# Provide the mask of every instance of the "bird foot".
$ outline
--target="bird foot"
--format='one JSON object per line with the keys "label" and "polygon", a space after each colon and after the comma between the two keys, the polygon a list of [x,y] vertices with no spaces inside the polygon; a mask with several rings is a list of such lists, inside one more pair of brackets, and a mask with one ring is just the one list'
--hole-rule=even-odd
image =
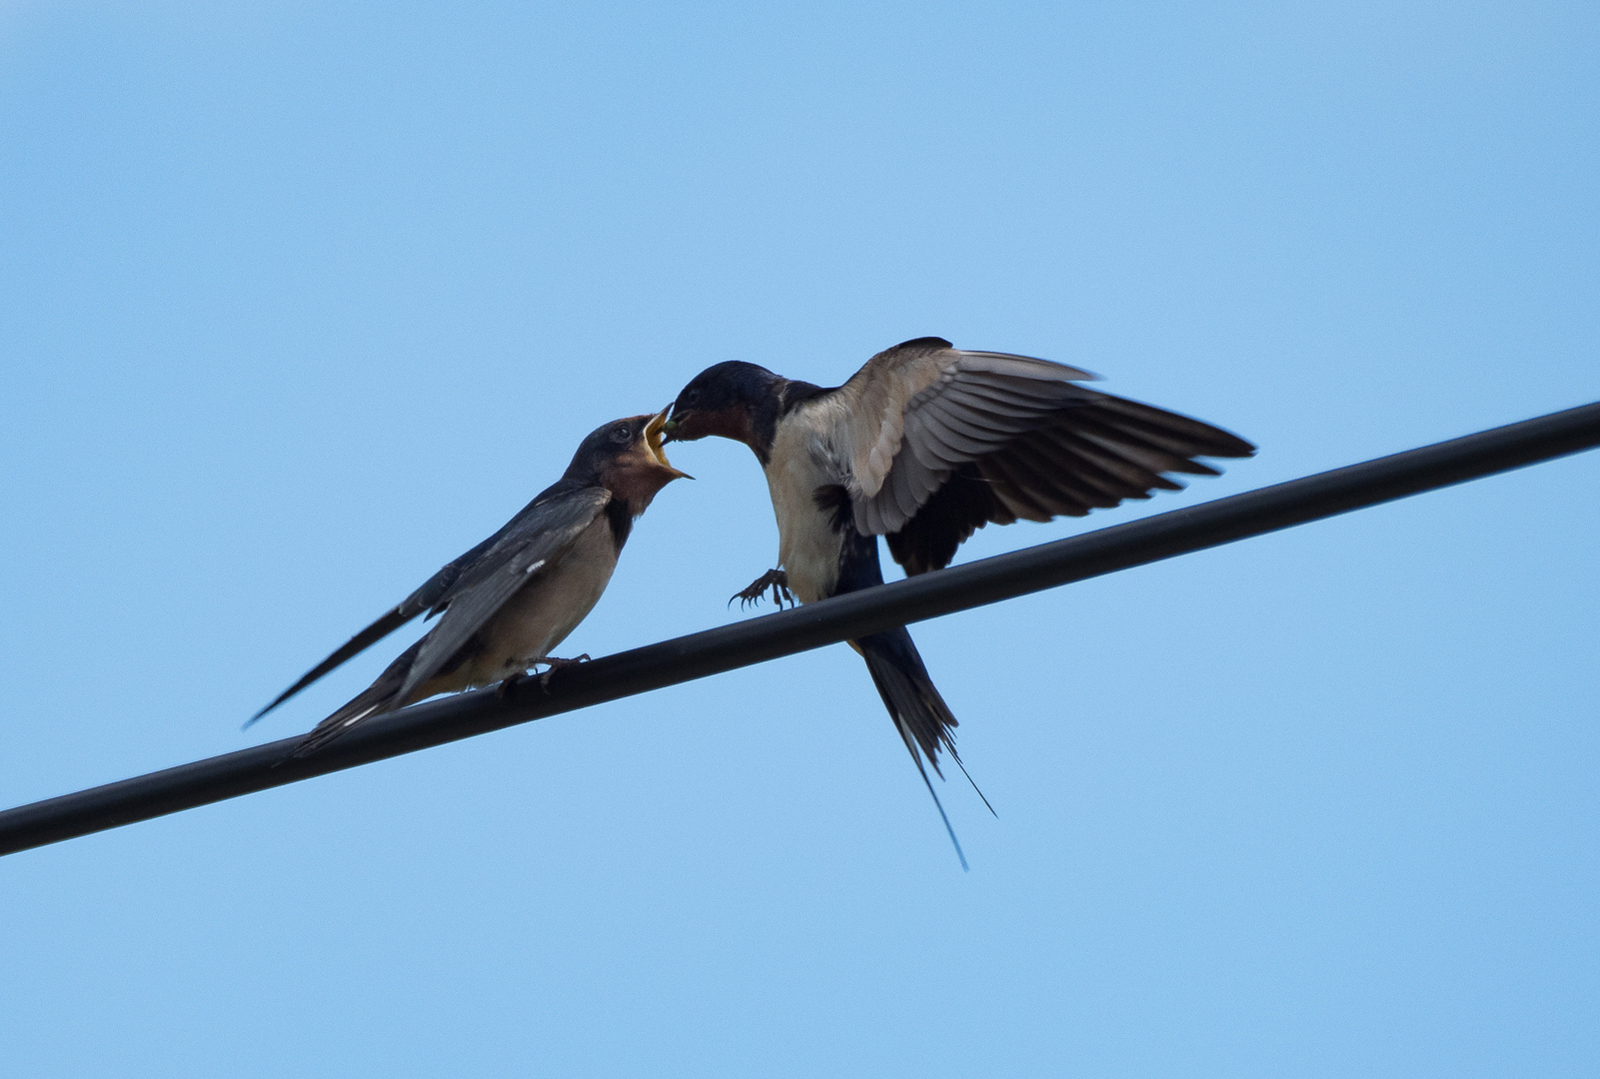
{"label": "bird foot", "polygon": [[497,700],[504,701],[516,685],[527,678],[526,672],[514,672],[499,682],[495,688],[495,695]]}
{"label": "bird foot", "polygon": [[768,571],[745,589],[735,594],[729,601],[730,606],[734,599],[740,600],[742,609],[752,603],[759,603],[768,589],[772,591],[772,598],[781,610],[786,599],[791,606],[799,606],[788,586],[786,571],[779,569],[774,569]]}
{"label": "bird foot", "polygon": [[548,693],[549,681],[552,675],[558,670],[577,666],[590,660],[590,656],[586,652],[573,659],[565,659],[553,657],[546,657],[538,662],[547,664],[549,669],[539,675],[541,686]]}

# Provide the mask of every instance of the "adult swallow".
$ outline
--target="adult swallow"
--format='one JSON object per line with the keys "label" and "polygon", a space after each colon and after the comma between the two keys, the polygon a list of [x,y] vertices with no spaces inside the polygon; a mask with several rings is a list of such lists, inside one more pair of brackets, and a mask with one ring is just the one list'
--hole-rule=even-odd
{"label": "adult swallow", "polygon": [[584,439],[561,479],[543,491],[498,532],[445,566],[412,594],[324,660],[252,718],[252,722],[420,613],[442,616],[436,626],[403,653],[368,687],[317,725],[295,749],[294,756],[307,756],[363,721],[434,695],[518,679],[537,663],[566,664],[548,655],[587,615],[605,590],[633,523],[667,482],[687,475],[670,465],[661,448],[661,433],[668,412],[608,422]]}
{"label": "adult swallow", "polygon": [[[1081,386],[1095,376],[1075,368],[1025,356],[955,349],[947,340],[931,337],[909,341],[876,355],[842,386],[830,389],[780,376],[755,364],[733,361],[710,367],[690,381],[674,402],[664,438],[685,441],[717,434],[749,445],[764,468],[779,529],[779,565],[734,598],[758,599],[765,590],[806,603],[882,583],[876,537],[884,535],[892,556],[910,576],[948,566],[959,544],[985,524],[1079,516],[1163,489],[1182,489],[1166,473],[1219,474],[1195,457],[1250,457],[1255,446],[1210,424]],[[931,794],[923,757],[937,772],[941,747],[961,766],[952,740],[957,721],[933,684],[908,632],[902,627],[849,642],[865,659],[869,672]]]}

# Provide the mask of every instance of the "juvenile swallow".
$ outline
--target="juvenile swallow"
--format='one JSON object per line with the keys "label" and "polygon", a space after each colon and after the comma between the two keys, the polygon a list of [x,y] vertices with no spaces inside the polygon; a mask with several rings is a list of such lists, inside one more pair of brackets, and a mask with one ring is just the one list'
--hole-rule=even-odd
{"label": "juvenile swallow", "polygon": [[514,680],[539,663],[559,666],[573,661],[551,659],[549,653],[586,617],[606,588],[633,523],[667,482],[687,475],[670,465],[661,448],[661,433],[667,411],[609,422],[586,437],[560,480],[542,492],[499,531],[440,570],[412,594],[324,660],[252,718],[252,722],[422,612],[440,622],[402,654],[366,689],[318,724],[295,749],[294,756],[307,756],[363,721],[433,695]]}
{"label": "juvenile swallow", "polygon": [[[892,556],[910,576],[948,566],[960,544],[985,524],[1079,516],[1163,489],[1182,489],[1165,473],[1220,474],[1194,457],[1248,457],[1256,447],[1210,424],[1078,385],[1096,377],[1079,369],[1020,355],[957,350],[947,340],[931,337],[909,341],[876,355],[842,386],[830,389],[780,376],[755,364],[733,361],[707,368],[683,389],[671,409],[664,440],[688,441],[716,434],[748,445],[764,468],[779,529],[778,565],[734,598],[756,600],[766,592],[807,603],[882,583],[876,537],[885,536]],[[937,772],[941,747],[961,766],[951,737],[957,721],[933,684],[908,632],[902,627],[849,642],[860,654],[931,795],[923,757]]]}

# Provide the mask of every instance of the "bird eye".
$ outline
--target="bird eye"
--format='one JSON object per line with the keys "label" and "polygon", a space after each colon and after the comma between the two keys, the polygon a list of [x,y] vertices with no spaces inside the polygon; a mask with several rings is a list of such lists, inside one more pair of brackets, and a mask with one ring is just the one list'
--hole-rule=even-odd
{"label": "bird eye", "polygon": [[697,389],[689,389],[683,394],[682,399],[683,404],[686,409],[694,407],[698,402],[701,392]]}
{"label": "bird eye", "polygon": [[611,433],[611,437],[613,441],[619,444],[625,444],[631,441],[631,432],[628,424],[620,424],[615,427]]}

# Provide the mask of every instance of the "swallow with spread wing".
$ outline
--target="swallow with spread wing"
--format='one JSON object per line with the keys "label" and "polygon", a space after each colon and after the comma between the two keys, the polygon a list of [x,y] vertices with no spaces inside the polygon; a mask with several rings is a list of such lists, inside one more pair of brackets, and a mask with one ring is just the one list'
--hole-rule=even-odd
{"label": "swallow with spread wing", "polygon": [[[948,566],[960,544],[985,524],[1079,516],[1163,489],[1182,489],[1169,473],[1219,474],[1196,457],[1250,457],[1255,446],[1215,426],[1079,385],[1095,376],[1071,367],[1019,355],[959,350],[941,338],[920,338],[877,354],[842,386],[829,389],[782,377],[754,364],[734,361],[709,367],[685,386],[672,407],[664,440],[687,441],[715,434],[749,445],[765,470],[779,531],[779,565],[734,598],[757,599],[766,591],[807,603],[882,583],[876,537],[885,536],[892,557],[913,575]],[[861,656],[931,794],[923,757],[937,770],[941,747],[960,765],[951,736],[958,723],[936,688],[904,627],[850,641]]]}
{"label": "swallow with spread wing", "polygon": [[294,750],[296,756],[310,755],[360,722],[430,696],[519,678],[537,663],[562,664],[548,655],[587,615],[605,590],[634,521],[668,482],[687,475],[671,466],[661,449],[666,411],[609,422],[584,439],[562,478],[544,491],[494,535],[444,567],[406,599],[345,644],[258,713],[252,722],[419,614],[442,615],[437,625],[393,662],[372,685],[318,724]]}

